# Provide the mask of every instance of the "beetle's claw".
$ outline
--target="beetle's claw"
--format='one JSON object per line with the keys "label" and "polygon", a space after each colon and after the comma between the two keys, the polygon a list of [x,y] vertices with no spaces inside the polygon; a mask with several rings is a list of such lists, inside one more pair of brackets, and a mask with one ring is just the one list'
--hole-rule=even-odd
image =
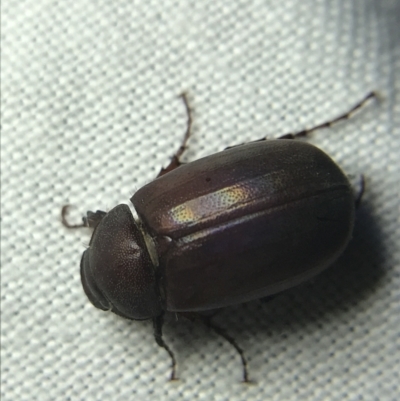
{"label": "beetle's claw", "polygon": [[61,212],[61,216],[62,224],[67,228],[72,229],[86,227],[85,222],[84,220],[83,223],[79,224],[73,224],[69,223],[66,217],[67,213],[68,215],[68,209],[72,206],[68,204],[63,206]]}

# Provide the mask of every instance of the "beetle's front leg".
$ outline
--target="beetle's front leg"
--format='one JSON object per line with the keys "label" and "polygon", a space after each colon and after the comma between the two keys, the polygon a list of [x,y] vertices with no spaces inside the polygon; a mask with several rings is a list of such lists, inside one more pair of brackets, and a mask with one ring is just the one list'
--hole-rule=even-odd
{"label": "beetle's front leg", "polygon": [[158,345],[166,350],[170,357],[172,362],[171,370],[171,374],[170,381],[179,380],[176,376],[176,362],[175,357],[173,353],[168,346],[164,341],[162,337],[163,315],[163,314],[162,314],[154,318],[153,319],[153,324],[154,336],[156,341]]}
{"label": "beetle's front leg", "polygon": [[106,214],[106,212],[98,210],[96,212],[88,211],[86,217],[82,217],[82,223],[78,224],[73,224],[69,223],[66,217],[68,213],[68,209],[70,208],[70,205],[66,205],[62,207],[61,216],[62,224],[66,227],[70,229],[81,228],[86,227],[95,229],[99,223]]}

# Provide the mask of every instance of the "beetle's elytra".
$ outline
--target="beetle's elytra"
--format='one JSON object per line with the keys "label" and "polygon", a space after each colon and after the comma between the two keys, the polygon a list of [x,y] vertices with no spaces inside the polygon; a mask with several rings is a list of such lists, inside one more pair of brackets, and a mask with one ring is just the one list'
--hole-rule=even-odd
{"label": "beetle's elytra", "polygon": [[[285,135],[275,140],[261,140],[237,146],[181,166],[179,159],[190,135],[191,119],[186,97],[182,96],[188,111],[188,127],[183,143],[167,168],[162,170],[157,178],[137,191],[130,200],[138,216],[136,221],[127,205],[119,205],[108,212],[88,212],[83,225],[95,228],[89,246],[83,254],[81,262],[81,277],[85,292],[93,304],[100,309],[109,310],[129,319],[153,319],[157,343],[167,350],[173,361],[171,379],[175,379],[175,360],[171,351],[164,342],[161,335],[162,315],[166,310],[181,313],[205,311],[269,296],[301,283],[325,269],[341,254],[351,237],[354,223],[355,198],[347,177],[330,157],[311,144],[292,140],[346,118],[376,94],[372,92],[348,112],[331,121],[298,133]],[[242,358],[244,381],[248,381],[247,367],[242,351],[234,341],[221,330],[212,326],[236,348]],[[71,227],[65,219],[66,207],[62,211],[64,225]]]}

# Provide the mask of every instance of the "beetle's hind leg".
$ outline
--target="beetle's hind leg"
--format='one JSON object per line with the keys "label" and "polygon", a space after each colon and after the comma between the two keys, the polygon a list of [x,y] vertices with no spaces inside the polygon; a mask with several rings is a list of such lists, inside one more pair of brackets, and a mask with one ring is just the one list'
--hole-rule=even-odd
{"label": "beetle's hind leg", "polygon": [[277,138],[279,139],[296,139],[301,137],[305,137],[317,130],[326,128],[330,127],[340,121],[349,119],[354,113],[365,105],[369,99],[377,97],[376,93],[372,91],[366,95],[363,99],[354,106],[347,112],[339,116],[334,119],[320,124],[311,128],[305,129],[301,131],[294,133],[288,133]]}
{"label": "beetle's hind leg", "polygon": [[[340,121],[348,119],[358,110],[364,106],[368,100],[378,97],[376,93],[372,91],[366,95],[363,99],[354,106],[347,112],[339,116],[332,120],[325,122],[313,127],[294,133],[289,133],[281,136],[276,139],[296,139],[301,137],[305,137],[317,130],[330,127]],[[260,139],[248,142],[248,143],[259,142],[267,140],[272,138],[265,137]],[[239,145],[236,145],[226,148],[227,149],[243,145],[243,144]]]}
{"label": "beetle's hind leg", "polygon": [[182,163],[180,160],[180,158],[186,149],[187,147],[187,142],[191,135],[192,123],[192,118],[191,111],[187,97],[187,93],[182,93],[180,96],[182,99],[186,109],[187,115],[187,128],[182,142],[176,153],[173,156],[169,164],[166,168],[162,168],[159,173],[157,177],[159,177],[173,170],[181,165]]}
{"label": "beetle's hind leg", "polygon": [[71,229],[87,227],[90,228],[95,228],[106,214],[106,212],[98,210],[96,212],[88,211],[86,217],[82,217],[82,223],[78,224],[73,224],[69,223],[66,216],[67,216],[70,205],[63,205],[61,212],[61,216],[62,224],[67,228]]}

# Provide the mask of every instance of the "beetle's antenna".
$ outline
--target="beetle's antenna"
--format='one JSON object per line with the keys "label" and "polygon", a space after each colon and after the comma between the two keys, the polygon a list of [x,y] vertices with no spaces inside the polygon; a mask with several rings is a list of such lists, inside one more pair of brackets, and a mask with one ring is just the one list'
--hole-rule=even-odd
{"label": "beetle's antenna", "polygon": [[97,210],[96,212],[88,211],[86,217],[82,217],[83,223],[79,224],[70,224],[65,216],[68,214],[68,210],[72,205],[63,205],[61,212],[61,216],[62,224],[66,227],[70,229],[83,228],[94,228],[98,225],[101,220],[107,213],[103,211]]}

